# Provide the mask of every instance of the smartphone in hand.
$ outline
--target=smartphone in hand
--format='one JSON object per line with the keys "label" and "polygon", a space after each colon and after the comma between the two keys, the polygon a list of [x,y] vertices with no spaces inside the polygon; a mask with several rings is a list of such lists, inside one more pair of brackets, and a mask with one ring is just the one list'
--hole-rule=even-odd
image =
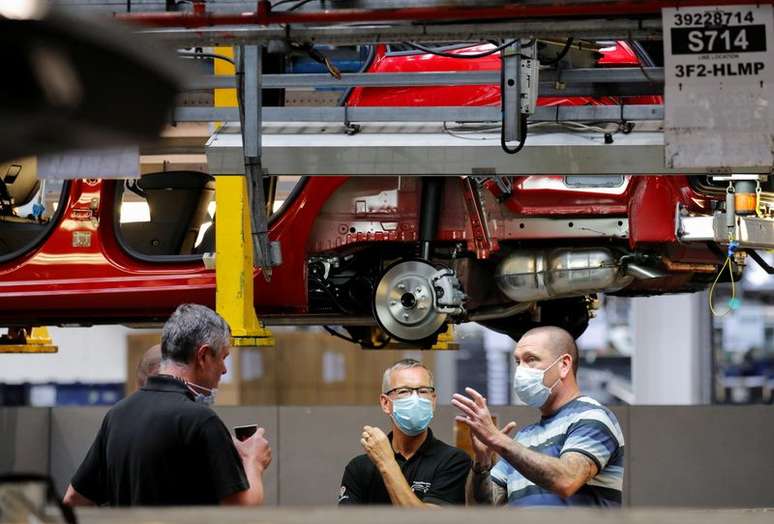
{"label": "smartphone in hand", "polygon": [[237,440],[243,441],[249,438],[256,433],[258,427],[257,424],[251,424],[238,426],[233,427],[234,433]]}

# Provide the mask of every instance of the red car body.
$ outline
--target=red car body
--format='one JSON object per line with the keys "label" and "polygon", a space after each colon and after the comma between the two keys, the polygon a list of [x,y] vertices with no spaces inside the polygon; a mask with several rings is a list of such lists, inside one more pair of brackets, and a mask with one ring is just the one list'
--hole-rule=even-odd
{"label": "red car body", "polygon": [[[179,303],[193,302],[215,306],[215,272],[205,268],[201,260],[155,260],[130,254],[117,237],[116,191],[123,182],[104,180],[75,180],[65,185],[66,196],[45,240],[0,265],[0,323],[5,326],[110,323],[139,323],[164,320]],[[454,261],[471,308],[510,303],[492,282],[483,282],[481,272],[491,271],[499,257],[516,248],[545,244],[525,227],[524,220],[539,217],[571,220],[592,217],[615,218],[621,227],[628,226],[627,238],[551,238],[551,243],[569,246],[595,244],[614,245],[618,249],[667,257],[676,263],[718,265],[722,261],[712,249],[682,245],[676,236],[676,210],[707,215],[720,196],[698,192],[685,176],[622,177],[618,187],[573,186],[562,176],[513,177],[513,191],[505,196],[494,181],[486,181],[483,202],[493,234],[487,250],[482,251],[466,200],[465,182],[458,178],[447,179],[435,243],[480,256]],[[255,307],[260,317],[305,318],[327,312],[325,323],[346,325],[353,315],[319,303],[326,297],[309,278],[310,259],[332,255],[362,257],[362,266],[381,270],[372,255],[387,245],[401,258],[412,258],[418,244],[421,201],[420,179],[381,177],[375,178],[309,177],[270,221],[269,237],[282,245],[282,264],[275,268],[269,283],[255,270]],[[350,93],[349,105],[442,106],[499,104],[499,86],[356,88]],[[476,60],[458,60],[419,53],[390,57],[381,45],[369,70],[375,72],[499,69],[498,55]],[[632,295],[688,291],[704,288],[713,275],[684,271],[667,273],[661,278],[634,282],[619,292]],[[605,52],[600,64],[608,66],[637,64],[637,58],[625,44]],[[619,103],[612,99],[540,99],[539,104],[592,104]],[[659,103],[658,97],[631,98],[627,103]],[[357,304],[360,297],[349,283],[349,304]],[[369,317],[372,306],[365,305],[354,316]],[[376,199],[379,205],[358,207],[364,199]],[[373,281],[365,269],[355,277]],[[480,50],[474,47],[456,51],[462,53]]]}

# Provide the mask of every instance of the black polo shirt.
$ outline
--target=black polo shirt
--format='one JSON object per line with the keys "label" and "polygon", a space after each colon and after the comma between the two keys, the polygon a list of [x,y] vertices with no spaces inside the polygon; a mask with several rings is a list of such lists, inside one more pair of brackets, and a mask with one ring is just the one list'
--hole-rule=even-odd
{"label": "black polo shirt", "polygon": [[[424,502],[438,505],[465,504],[465,485],[467,476],[471,466],[471,460],[466,453],[435,438],[429,428],[427,438],[414,455],[408,460],[396,452],[395,458],[415,495]],[[352,504],[392,504],[381,475],[367,455],[363,454],[356,457],[346,466],[340,488],[338,501],[339,505]],[[387,436],[392,442],[392,432]]]}
{"label": "black polo shirt", "polygon": [[250,487],[242,463],[228,430],[212,409],[195,401],[187,388],[181,381],[169,376],[150,377],[145,387],[115,405],[106,415],[96,438],[85,458],[72,480],[72,486],[76,491],[100,505],[122,506],[135,505],[151,506],[162,505],[218,505],[223,498]]}

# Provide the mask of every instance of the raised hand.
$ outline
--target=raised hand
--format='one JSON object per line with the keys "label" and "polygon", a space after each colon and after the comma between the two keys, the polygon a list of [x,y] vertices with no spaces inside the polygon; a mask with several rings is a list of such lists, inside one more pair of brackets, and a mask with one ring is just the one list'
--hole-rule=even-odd
{"label": "raised hand", "polygon": [[[490,467],[494,461],[494,452],[484,444],[471,432],[471,437],[475,458],[475,462],[484,467]],[[511,433],[517,426],[516,422],[511,421],[502,428],[500,430],[501,433],[511,436]]]}
{"label": "raised hand", "polygon": [[466,393],[471,397],[460,394],[454,394],[452,398],[452,404],[459,409],[462,414],[457,416],[456,420],[462,421],[470,427],[474,451],[478,463],[487,464],[491,461],[491,451],[498,439],[511,438],[507,436],[516,426],[516,422],[510,422],[500,430],[495,425],[487,405],[486,398],[472,388],[465,388]]}

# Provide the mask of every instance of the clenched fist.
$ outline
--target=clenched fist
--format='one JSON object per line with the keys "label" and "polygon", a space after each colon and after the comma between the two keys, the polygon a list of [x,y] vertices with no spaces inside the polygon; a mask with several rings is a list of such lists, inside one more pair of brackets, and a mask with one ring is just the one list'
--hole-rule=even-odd
{"label": "clenched fist", "polygon": [[391,461],[395,461],[393,447],[387,436],[380,428],[368,426],[364,426],[361,434],[361,438],[360,442],[369,458],[378,468],[380,468]]}

